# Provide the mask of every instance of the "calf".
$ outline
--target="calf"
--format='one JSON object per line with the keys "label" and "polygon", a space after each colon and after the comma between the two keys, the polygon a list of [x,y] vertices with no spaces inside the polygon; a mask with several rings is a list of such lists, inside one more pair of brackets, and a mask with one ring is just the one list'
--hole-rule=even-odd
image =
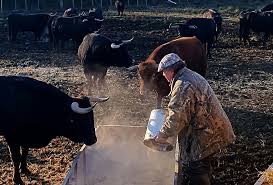
{"label": "calf", "polygon": [[162,102],[162,98],[170,93],[170,88],[169,84],[161,72],[157,72],[158,64],[163,57],[167,54],[172,53],[176,53],[185,61],[188,68],[204,76],[205,76],[207,69],[207,59],[206,54],[201,42],[197,38],[193,37],[181,37],[183,38],[176,39],[169,42],[161,45],[156,48],[148,57],[145,62],[141,62],[138,66],[139,73],[140,79],[140,94],[144,95],[147,89],[152,90],[156,92],[157,98],[156,107],[160,109]]}
{"label": "calf", "polygon": [[[72,98],[55,87],[46,83],[28,77],[8,76],[0,76],[0,82],[1,90],[0,95],[2,98],[0,109],[0,135],[4,136],[8,144],[14,166],[14,174],[13,179],[16,184],[23,184],[19,171],[21,169],[22,173],[28,172],[26,160],[29,148],[38,148],[45,147],[54,138],[58,136],[63,136],[75,142],[82,142],[89,146],[97,142],[95,132],[93,110],[96,104],[91,105],[88,98]],[[107,99],[97,99],[97,101],[106,101]],[[22,149],[22,153],[20,152],[20,148]]]}

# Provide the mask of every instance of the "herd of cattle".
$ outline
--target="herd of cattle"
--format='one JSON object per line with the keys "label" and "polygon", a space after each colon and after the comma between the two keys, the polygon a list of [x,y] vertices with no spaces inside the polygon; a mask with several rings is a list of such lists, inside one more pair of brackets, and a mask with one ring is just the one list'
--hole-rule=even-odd
{"label": "herd of cattle", "polygon": [[[89,82],[90,89],[99,88],[103,84],[108,66],[126,67],[130,70],[138,69],[140,79],[140,93],[144,94],[148,90],[156,91],[157,97],[156,107],[161,107],[163,97],[169,94],[170,88],[168,83],[161,73],[157,72],[158,62],[168,53],[177,53],[186,63],[189,68],[205,77],[207,69],[207,58],[211,56],[210,49],[217,40],[222,30],[222,15],[215,10],[210,9],[200,18],[193,18],[183,23],[171,23],[168,28],[178,28],[179,38],[170,41],[155,48],[145,61],[137,65],[128,53],[126,45],[133,40],[113,40],[95,32],[102,28],[103,16],[101,8],[80,13],[76,10],[71,8],[66,10],[62,16],[42,13],[28,15],[16,13],[10,14],[8,18],[9,40],[15,41],[18,33],[28,31],[34,32],[35,39],[39,40],[47,37],[54,48],[58,48],[59,40],[62,44],[71,38],[78,46],[78,57],[83,67],[85,76]],[[95,143],[96,139],[94,124],[93,109],[96,103],[105,101],[109,98],[86,98],[79,99],[70,97],[53,86],[30,78],[11,76],[5,77],[1,76],[0,83],[3,87],[0,96],[4,97],[0,109],[0,135],[4,136],[9,146],[14,166],[14,183],[23,184],[20,174],[28,171],[26,162],[26,158],[29,148],[37,148],[45,146],[56,136],[64,136],[75,142],[83,142],[88,145]],[[264,43],[273,32],[273,3],[260,10],[241,12],[239,36],[244,42],[249,41],[250,30],[257,33],[265,33]],[[115,3],[118,8],[118,14],[123,14],[124,4],[119,0]],[[89,101],[97,102],[92,106]],[[43,133],[35,131],[43,129]]]}

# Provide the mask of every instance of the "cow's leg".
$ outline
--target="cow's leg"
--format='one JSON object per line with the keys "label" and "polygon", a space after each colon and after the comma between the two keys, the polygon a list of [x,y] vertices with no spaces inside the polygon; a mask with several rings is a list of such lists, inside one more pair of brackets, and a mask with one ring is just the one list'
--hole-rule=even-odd
{"label": "cow's leg", "polygon": [[157,93],[156,100],[156,108],[158,109],[162,108],[162,99],[164,98]]}
{"label": "cow's leg", "polygon": [[97,85],[98,89],[98,93],[100,94],[103,89],[105,89],[106,85],[105,78],[107,71],[108,70],[104,68],[102,69],[101,69],[100,73],[98,75],[98,79],[97,83],[98,81],[98,87]]}
{"label": "cow's leg", "polygon": [[21,159],[20,148],[20,146],[11,142],[10,142],[7,140],[9,147],[10,152],[14,167],[14,172],[13,177],[14,183],[19,185],[20,183],[20,185],[24,184],[20,176],[19,168]]}
{"label": "cow's leg", "polygon": [[213,41],[209,41],[207,44],[207,54],[208,58],[212,58],[211,54],[212,42]]}
{"label": "cow's leg", "polygon": [[29,174],[30,172],[27,167],[27,164],[26,159],[28,154],[29,148],[25,147],[22,147],[21,163],[21,164],[20,168],[22,173]]}
{"label": "cow's leg", "polygon": [[8,29],[9,35],[8,36],[8,40],[11,41],[12,41],[12,27],[9,23]]}
{"label": "cow's leg", "polygon": [[263,42],[263,46],[266,46],[266,42],[268,41],[270,34],[271,33],[264,33]]}

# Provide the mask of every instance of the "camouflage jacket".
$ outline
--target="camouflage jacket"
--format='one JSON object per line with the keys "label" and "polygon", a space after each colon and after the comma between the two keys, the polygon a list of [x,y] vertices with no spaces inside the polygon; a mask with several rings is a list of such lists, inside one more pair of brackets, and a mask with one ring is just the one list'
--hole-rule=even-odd
{"label": "camouflage jacket", "polygon": [[200,75],[185,67],[178,72],[171,84],[171,98],[168,107],[169,114],[161,130],[166,135],[170,137],[178,135],[179,146],[180,150],[180,159],[184,163],[200,160],[212,154],[217,152],[226,146],[234,142],[235,140],[233,129],[229,120],[214,92],[206,80]]}

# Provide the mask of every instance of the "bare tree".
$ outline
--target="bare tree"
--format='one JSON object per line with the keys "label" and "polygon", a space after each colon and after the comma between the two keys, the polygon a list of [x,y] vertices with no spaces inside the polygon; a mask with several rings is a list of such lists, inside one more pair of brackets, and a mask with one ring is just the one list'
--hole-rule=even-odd
{"label": "bare tree", "polygon": [[75,2],[76,1],[72,0],[72,7],[75,8]]}
{"label": "bare tree", "polygon": [[3,11],[3,0],[1,0],[1,14]]}
{"label": "bare tree", "polygon": [[14,8],[16,11],[17,7],[17,0],[14,0]]}

